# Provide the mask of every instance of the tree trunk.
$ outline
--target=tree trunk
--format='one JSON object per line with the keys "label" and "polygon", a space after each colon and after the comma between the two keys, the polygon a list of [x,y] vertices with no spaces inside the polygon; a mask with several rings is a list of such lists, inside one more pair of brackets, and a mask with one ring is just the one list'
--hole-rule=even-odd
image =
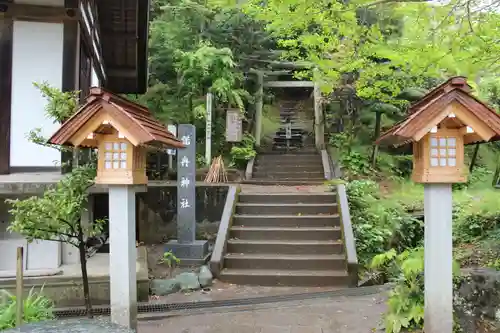
{"label": "tree trunk", "polygon": [[[381,116],[382,116],[381,112],[377,111],[376,114],[376,120],[374,138],[374,142],[380,136],[381,122]],[[376,167],[376,165],[378,150],[379,146],[376,144],[374,144],[371,159],[372,167]]]}
{"label": "tree trunk", "polygon": [[478,144],[476,144],[475,147],[471,160],[469,168],[469,172],[472,173],[473,170],[476,162],[479,149],[480,145]]}
{"label": "tree trunk", "polygon": [[85,242],[83,238],[83,231],[80,227],[80,234],[78,238],[79,240],[79,249],[81,269],[84,295],[86,314],[89,318],[93,318],[92,311],[92,306],[90,297],[89,282],[87,271],[87,266],[86,251]]}

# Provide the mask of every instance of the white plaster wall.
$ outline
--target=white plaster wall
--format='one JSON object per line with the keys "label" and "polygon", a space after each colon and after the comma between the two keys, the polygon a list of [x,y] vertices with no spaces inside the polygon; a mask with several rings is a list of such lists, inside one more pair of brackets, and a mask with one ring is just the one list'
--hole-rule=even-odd
{"label": "white plaster wall", "polygon": [[[10,223],[10,215],[8,211],[10,208],[10,206],[4,202],[4,198],[0,198],[0,271],[12,271],[16,269],[17,255],[17,247],[23,247],[26,254],[27,248],[27,241],[21,235],[8,232],[7,228]],[[24,264],[24,268],[26,268],[26,257],[25,255]]]}
{"label": "white plaster wall", "polygon": [[[16,261],[17,247],[24,247],[24,269],[31,270],[56,269],[61,266],[61,255],[62,257],[61,244],[58,242],[38,240],[28,244],[25,238],[18,234],[7,231],[7,228],[11,221],[12,217],[8,211],[11,207],[3,200],[6,198],[0,198],[0,271],[12,271],[16,269]],[[19,197],[20,200],[26,197]]]}
{"label": "white plaster wall", "polygon": [[59,126],[46,117],[44,108],[47,102],[42,96],[37,88],[33,86],[33,82],[47,82],[53,87],[62,88],[63,35],[63,23],[47,23],[20,21],[15,21],[13,29],[13,55],[12,78],[12,104],[11,127],[11,145],[10,154],[11,166],[17,167],[24,166],[32,167],[36,166],[50,167],[60,162],[60,152],[54,149],[40,146],[28,141],[26,135],[31,129],[42,128],[42,134],[48,138]]}
{"label": "white plaster wall", "polygon": [[99,79],[97,75],[96,71],[94,67],[92,67],[91,80],[91,86],[94,87],[100,87],[100,84]]}

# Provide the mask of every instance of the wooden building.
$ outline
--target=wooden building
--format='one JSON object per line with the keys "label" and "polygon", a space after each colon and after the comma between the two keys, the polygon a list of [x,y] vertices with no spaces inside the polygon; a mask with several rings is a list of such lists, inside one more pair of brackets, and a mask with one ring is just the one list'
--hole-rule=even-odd
{"label": "wooden building", "polygon": [[26,133],[35,128],[42,128],[42,134],[48,136],[59,127],[45,116],[46,101],[37,88],[32,84],[45,82],[64,91],[81,90],[82,97],[87,95],[91,86],[101,86],[115,93],[143,93],[147,85],[147,48],[149,0],[0,0],[0,139],[0,174],[48,170],[54,169],[61,160],[60,154],[57,150],[41,147],[28,141]]}
{"label": "wooden building", "polygon": [[27,139],[26,134],[34,128],[41,128],[43,136],[48,137],[61,126],[47,118],[45,112],[46,100],[33,84],[45,82],[64,91],[81,90],[82,101],[89,94],[91,86],[99,86],[115,93],[144,93],[147,86],[147,53],[149,0],[0,0],[0,179],[1,196],[0,210],[0,276],[9,276],[9,272],[15,269],[15,251],[18,246],[25,247],[26,258],[25,269],[29,271],[57,269],[62,264],[74,264],[76,251],[56,242],[39,241],[28,244],[26,239],[6,231],[10,219],[9,208],[2,200],[7,197],[13,198],[42,193],[46,186],[57,182],[61,176],[59,169],[61,155],[59,151],[34,144]]}

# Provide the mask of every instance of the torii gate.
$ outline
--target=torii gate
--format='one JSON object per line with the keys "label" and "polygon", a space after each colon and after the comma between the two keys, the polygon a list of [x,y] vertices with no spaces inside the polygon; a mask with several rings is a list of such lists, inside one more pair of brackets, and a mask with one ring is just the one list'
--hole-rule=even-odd
{"label": "torii gate", "polygon": [[294,87],[313,88],[314,108],[314,123],[315,143],[316,147],[320,149],[324,147],[324,117],[321,102],[321,92],[319,83],[312,81],[268,81],[264,82],[264,76],[273,76],[286,74],[290,74],[290,71],[274,71],[250,70],[251,73],[256,74],[257,78],[256,107],[255,124],[255,130],[254,132],[257,146],[260,146],[262,127],[263,94],[264,87],[273,88],[290,88]]}

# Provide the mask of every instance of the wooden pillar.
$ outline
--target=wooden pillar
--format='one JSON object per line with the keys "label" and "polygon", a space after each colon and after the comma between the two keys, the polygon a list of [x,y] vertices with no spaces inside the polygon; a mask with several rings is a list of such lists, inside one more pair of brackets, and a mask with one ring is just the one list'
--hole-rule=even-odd
{"label": "wooden pillar", "polygon": [[0,103],[0,174],[6,174],[10,173],[10,133],[11,119],[12,69],[12,56],[13,34],[13,19],[5,17],[0,19]]}
{"label": "wooden pillar", "polygon": [[[79,32],[78,20],[68,20],[64,22],[63,43],[63,60],[62,67],[63,65],[62,90],[65,92],[79,89]],[[61,166],[62,164],[61,172],[64,173],[71,172],[73,164],[73,154],[70,150],[69,152],[63,151],[61,154]],[[65,8],[70,8],[76,11],[78,10],[78,1],[74,0],[65,0]]]}
{"label": "wooden pillar", "polygon": [[317,148],[320,149],[324,148],[324,127],[323,114],[321,104],[321,92],[320,88],[319,83],[315,82],[314,85],[314,112],[315,120],[314,118],[315,143]]}
{"label": "wooden pillar", "polygon": [[259,147],[261,142],[262,128],[262,122],[263,100],[263,84],[264,86],[263,77],[264,77],[263,72],[259,71],[257,73],[257,89],[256,98],[255,129],[255,134],[256,146]]}

